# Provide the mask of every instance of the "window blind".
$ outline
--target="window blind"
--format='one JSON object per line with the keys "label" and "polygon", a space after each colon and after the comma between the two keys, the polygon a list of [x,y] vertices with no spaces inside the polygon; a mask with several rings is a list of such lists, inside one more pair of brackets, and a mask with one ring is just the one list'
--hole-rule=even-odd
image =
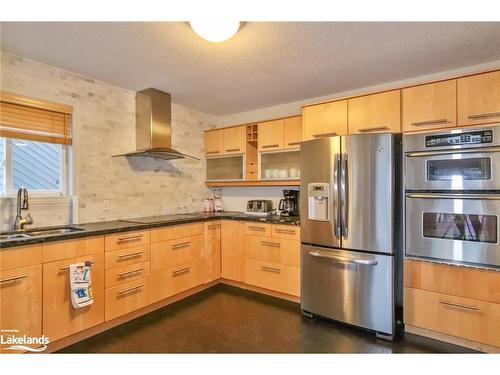
{"label": "window blind", "polygon": [[50,103],[6,93],[0,94],[0,137],[15,138],[41,142],[63,144],[68,145],[72,143],[71,130],[71,107]]}

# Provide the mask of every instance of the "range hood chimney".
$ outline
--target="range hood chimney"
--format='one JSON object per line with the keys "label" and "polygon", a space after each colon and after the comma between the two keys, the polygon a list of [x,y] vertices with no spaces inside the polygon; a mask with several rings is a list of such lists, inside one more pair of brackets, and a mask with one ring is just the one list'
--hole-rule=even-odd
{"label": "range hood chimney", "polygon": [[136,93],[136,151],[116,156],[137,157],[148,157],[158,159],[169,160],[187,158],[199,160],[199,158],[182,153],[172,148],[171,139],[171,95],[153,88],[149,88]]}

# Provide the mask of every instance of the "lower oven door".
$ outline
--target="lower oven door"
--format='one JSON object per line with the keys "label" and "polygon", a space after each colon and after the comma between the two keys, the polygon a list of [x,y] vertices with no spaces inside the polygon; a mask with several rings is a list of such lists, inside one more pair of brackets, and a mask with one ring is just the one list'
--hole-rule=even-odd
{"label": "lower oven door", "polygon": [[394,304],[393,255],[371,254],[360,252],[305,245],[301,246],[301,307],[304,311],[389,335],[394,335]]}
{"label": "lower oven door", "polygon": [[424,257],[453,262],[463,262],[481,265],[500,267],[499,225],[500,207],[500,194],[456,194],[434,193],[407,193],[406,198],[405,251],[408,256]]}

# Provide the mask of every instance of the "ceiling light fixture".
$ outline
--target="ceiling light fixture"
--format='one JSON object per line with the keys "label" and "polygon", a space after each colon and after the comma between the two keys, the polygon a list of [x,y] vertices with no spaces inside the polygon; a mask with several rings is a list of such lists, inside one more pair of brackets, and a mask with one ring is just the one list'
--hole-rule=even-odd
{"label": "ceiling light fixture", "polygon": [[211,42],[215,43],[219,43],[227,40],[234,36],[240,27],[240,22],[231,20],[206,20],[200,20],[190,21],[189,23],[194,32],[204,39]]}

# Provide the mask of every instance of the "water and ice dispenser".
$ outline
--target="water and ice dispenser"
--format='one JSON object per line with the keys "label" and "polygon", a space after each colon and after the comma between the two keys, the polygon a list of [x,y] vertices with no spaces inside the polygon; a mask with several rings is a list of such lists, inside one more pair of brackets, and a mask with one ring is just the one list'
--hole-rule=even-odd
{"label": "water and ice dispenser", "polygon": [[308,183],[308,220],[325,221],[330,221],[330,183]]}

